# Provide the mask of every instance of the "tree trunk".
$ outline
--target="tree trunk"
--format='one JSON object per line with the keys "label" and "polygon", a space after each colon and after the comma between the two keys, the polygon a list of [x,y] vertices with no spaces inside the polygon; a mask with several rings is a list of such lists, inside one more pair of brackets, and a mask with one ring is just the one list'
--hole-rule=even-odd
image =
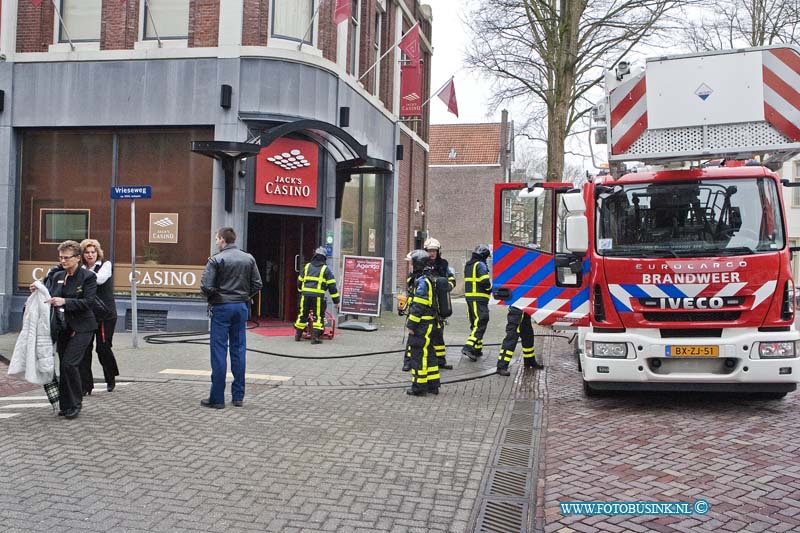
{"label": "tree trunk", "polygon": [[558,38],[559,43],[555,48],[555,59],[550,96],[548,103],[548,130],[547,134],[548,164],[546,180],[552,182],[563,182],[565,141],[570,131],[569,121],[572,114],[572,96],[576,80],[580,20],[587,6],[587,0],[560,0]]}

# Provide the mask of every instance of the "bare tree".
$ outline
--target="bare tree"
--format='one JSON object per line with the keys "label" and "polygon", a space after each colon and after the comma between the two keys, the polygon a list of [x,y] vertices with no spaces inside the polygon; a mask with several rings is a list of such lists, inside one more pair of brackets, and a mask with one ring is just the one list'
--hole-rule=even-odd
{"label": "bare tree", "polygon": [[591,109],[592,103],[587,98],[587,93],[601,82],[603,68],[611,67],[638,45],[658,40],[664,31],[668,15],[684,4],[685,0],[503,0],[475,0],[476,8],[467,16],[473,39],[467,50],[467,63],[471,67],[488,74],[496,80],[493,105],[507,101],[522,100],[528,105],[529,117],[521,123],[529,138],[545,143],[547,148],[547,181],[563,180],[565,141]]}
{"label": "bare tree", "polygon": [[712,2],[704,2],[703,10],[688,10],[684,19],[685,42],[691,50],[697,52],[751,46],[762,46],[783,43],[800,44],[800,0],[719,0]]}
{"label": "bare tree", "polygon": [[[536,181],[537,175],[539,180],[547,173],[547,155],[543,149],[538,149],[529,142],[523,141],[518,141],[516,147],[516,157],[512,173],[512,181],[519,181],[523,182]],[[586,178],[586,173],[581,165],[565,162],[561,180],[566,183],[581,184]]]}

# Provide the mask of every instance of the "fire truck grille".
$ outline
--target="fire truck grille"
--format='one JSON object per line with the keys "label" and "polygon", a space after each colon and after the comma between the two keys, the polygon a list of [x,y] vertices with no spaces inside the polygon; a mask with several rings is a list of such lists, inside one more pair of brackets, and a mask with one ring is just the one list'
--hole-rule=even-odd
{"label": "fire truck grille", "polygon": [[684,328],[674,329],[665,329],[660,329],[661,338],[679,338],[683,337],[722,338],[722,328],[696,328],[688,329]]}
{"label": "fire truck grille", "polygon": [[741,315],[741,311],[713,311],[709,312],[644,312],[643,316],[646,321],[655,322],[713,322],[734,321],[739,319]]}

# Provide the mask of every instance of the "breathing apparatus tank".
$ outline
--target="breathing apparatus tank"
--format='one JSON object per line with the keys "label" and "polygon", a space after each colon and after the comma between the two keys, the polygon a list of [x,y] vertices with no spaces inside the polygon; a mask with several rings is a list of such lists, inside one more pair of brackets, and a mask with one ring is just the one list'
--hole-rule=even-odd
{"label": "breathing apparatus tank", "polygon": [[436,308],[438,314],[440,318],[445,319],[451,316],[453,311],[450,294],[451,290],[451,286],[447,278],[439,276],[432,276],[431,278]]}

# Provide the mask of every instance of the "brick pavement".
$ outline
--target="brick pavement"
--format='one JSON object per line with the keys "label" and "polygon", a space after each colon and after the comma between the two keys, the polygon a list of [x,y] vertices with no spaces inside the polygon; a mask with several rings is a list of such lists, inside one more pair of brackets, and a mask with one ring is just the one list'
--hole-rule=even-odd
{"label": "brick pavement", "polygon": [[54,416],[49,408],[31,409],[11,419],[0,420],[3,444],[0,450],[0,531],[78,530],[113,531],[467,531],[480,482],[510,389],[509,381],[492,377],[445,386],[438,397],[410,398],[397,389],[359,391],[249,384],[245,407],[211,411],[197,405],[209,386],[197,383],[127,383],[114,392],[88,397],[80,417],[72,422]]}
{"label": "brick pavement", "polygon": [[[110,394],[93,395],[77,422],[54,419],[49,408],[21,410],[18,416],[0,421],[0,531],[57,530],[148,530],[468,531],[476,521],[476,505],[513,400],[532,400],[545,406],[543,436],[539,439],[534,517],[530,531],[800,531],[800,466],[796,466],[799,393],[792,393],[784,401],[756,401],[730,395],[623,394],[603,399],[585,399],[571,349],[564,340],[538,338],[537,354],[545,354],[546,371],[517,374],[516,379],[490,377],[446,386],[438,398],[407,398],[395,387],[409,378],[399,370],[399,354],[351,359],[305,361],[258,354],[248,357],[248,371],[292,375],[290,382],[249,382],[245,408],[209,412],[196,405],[208,389],[208,378],[175,379],[157,373],[165,367],[208,369],[206,345],[124,347],[131,340],[122,333],[117,343],[123,375],[134,381]],[[711,504],[709,515],[685,517],[563,517],[558,501],[689,501],[705,497]],[[347,333],[316,351],[290,339],[264,339],[263,349],[298,355],[339,354],[400,346],[402,322],[375,333]],[[477,365],[457,356],[464,325],[457,318],[446,332],[450,358],[457,368],[444,376],[464,375],[493,366],[496,347]],[[501,339],[504,314],[493,311],[487,343]],[[0,336],[0,350],[13,343],[8,336]],[[73,454],[69,461],[60,455],[63,449]]]}
{"label": "brick pavement", "polygon": [[[707,394],[627,393],[599,399],[584,398],[575,357],[564,341],[555,341],[546,350],[548,367],[533,393],[546,401],[543,467],[539,470],[539,506],[535,530],[548,532],[647,531],[671,532],[722,531],[800,531],[800,464],[797,459],[800,446],[796,437],[800,419],[800,393],[791,393],[782,401],[757,400],[730,394]],[[691,501],[702,498],[712,505],[707,515],[654,517],[562,516],[558,503],[566,501]]]}
{"label": "brick pavement", "polygon": [[27,382],[22,378],[18,376],[8,376],[8,366],[9,360],[5,356],[0,354],[0,397],[10,396],[26,392],[37,389],[41,390],[39,386],[33,385]]}

